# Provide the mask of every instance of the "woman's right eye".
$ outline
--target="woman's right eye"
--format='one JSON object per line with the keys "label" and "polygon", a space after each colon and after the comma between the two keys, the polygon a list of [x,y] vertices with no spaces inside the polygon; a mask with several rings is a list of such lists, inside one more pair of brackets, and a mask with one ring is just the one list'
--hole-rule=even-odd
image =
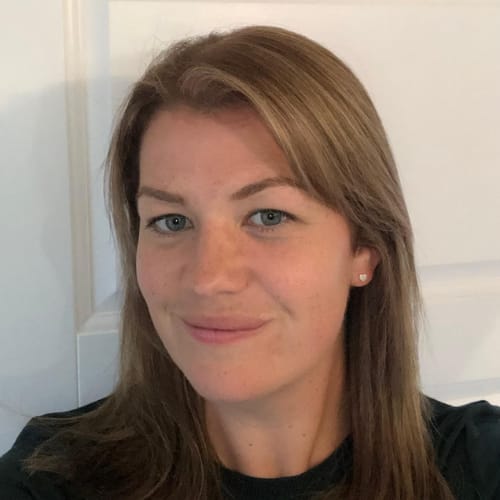
{"label": "woman's right eye", "polygon": [[146,227],[151,230],[163,235],[167,235],[170,233],[174,233],[185,229],[185,223],[187,218],[181,215],[177,214],[169,214],[155,217],[147,221]]}

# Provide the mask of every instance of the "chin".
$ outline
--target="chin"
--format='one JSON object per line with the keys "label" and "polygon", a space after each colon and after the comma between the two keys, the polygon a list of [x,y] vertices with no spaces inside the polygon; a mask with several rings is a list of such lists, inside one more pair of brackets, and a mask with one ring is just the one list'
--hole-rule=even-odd
{"label": "chin", "polygon": [[270,387],[264,387],[256,381],[254,383],[246,376],[238,375],[220,372],[217,376],[203,377],[191,376],[185,374],[194,389],[204,400],[216,403],[240,403],[251,400],[258,399],[270,391]]}

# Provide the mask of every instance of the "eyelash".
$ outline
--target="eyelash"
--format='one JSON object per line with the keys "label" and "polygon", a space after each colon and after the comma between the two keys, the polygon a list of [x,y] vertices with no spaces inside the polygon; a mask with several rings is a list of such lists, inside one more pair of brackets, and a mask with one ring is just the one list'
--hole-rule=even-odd
{"label": "eyelash", "polygon": [[[272,226],[256,226],[261,233],[269,233],[274,231],[278,228],[292,221],[296,220],[295,216],[287,212],[281,210],[268,208],[266,209],[260,209],[249,214],[246,218],[250,218],[259,213],[271,212],[275,212],[284,217],[284,220],[279,224]],[[185,218],[182,214],[168,214],[155,217],[148,220],[145,227],[162,236],[172,237],[174,235],[182,233],[186,229],[182,229],[178,231],[172,231],[168,232],[158,229],[156,223],[169,217],[174,217]]]}

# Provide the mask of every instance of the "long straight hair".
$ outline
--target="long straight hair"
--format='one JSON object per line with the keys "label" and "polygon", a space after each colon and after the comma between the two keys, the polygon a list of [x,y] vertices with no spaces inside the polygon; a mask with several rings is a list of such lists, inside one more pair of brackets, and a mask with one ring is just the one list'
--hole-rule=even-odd
{"label": "long straight hair", "polygon": [[353,245],[376,248],[381,258],[369,285],[351,289],[345,316],[347,383],[346,400],[349,410],[353,452],[352,468],[342,483],[317,495],[319,499],[392,500],[453,499],[450,491],[436,464],[429,428],[430,408],[420,389],[417,334],[423,309],[414,261],[412,230],[396,167],[381,120],[366,90],[348,67],[337,56],[313,40],[283,28],[267,26],[248,26],[234,30],[215,32],[175,42],[157,56],[134,85],[120,110],[107,159],[106,184],[110,211],[120,254],[124,300],[121,313],[121,353],[119,379],[111,395],[89,414],[71,419],[24,463],[28,471],[53,471],[87,489],[94,499],[99,492],[106,499],[218,500],[222,498],[220,470],[204,421],[203,402],[174,363],[157,335],[137,283],[135,264],[139,227],[136,199],[139,175],[139,152],[144,132],[155,113],[183,104],[203,114],[239,106],[250,107],[257,112],[285,154],[293,172],[312,196],[345,217],[352,229]]}

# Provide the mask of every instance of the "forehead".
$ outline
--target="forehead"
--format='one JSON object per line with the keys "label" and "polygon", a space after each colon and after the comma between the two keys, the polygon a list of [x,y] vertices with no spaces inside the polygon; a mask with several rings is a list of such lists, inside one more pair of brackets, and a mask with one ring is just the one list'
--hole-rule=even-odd
{"label": "forehead", "polygon": [[153,117],[143,136],[139,157],[141,177],[151,179],[180,175],[185,176],[219,175],[223,177],[241,174],[253,179],[260,174],[279,174],[291,176],[291,171],[285,155],[266,126],[255,111],[249,108],[241,108],[218,111],[210,114],[203,114],[187,107],[179,107],[172,110],[162,110]]}

